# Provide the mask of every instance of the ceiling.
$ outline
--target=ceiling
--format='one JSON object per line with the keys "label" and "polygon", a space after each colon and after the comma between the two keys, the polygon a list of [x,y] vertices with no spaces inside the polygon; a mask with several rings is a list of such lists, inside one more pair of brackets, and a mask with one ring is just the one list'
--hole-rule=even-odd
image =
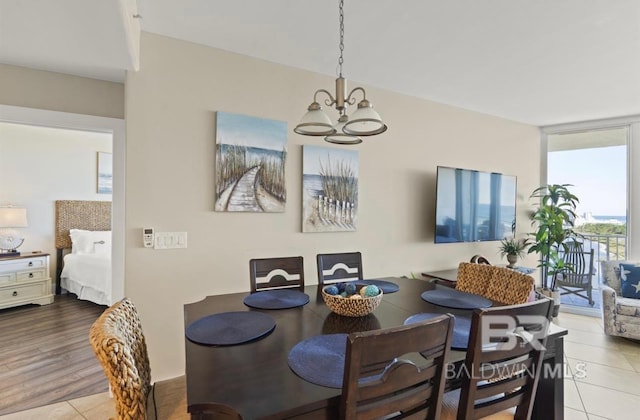
{"label": "ceiling", "polygon": [[[535,125],[544,125],[640,114],[640,0],[401,0],[345,0],[345,41],[343,74],[353,85],[357,82],[413,96]],[[0,62],[115,81],[123,81],[125,69],[136,68],[137,53],[131,44],[131,16],[138,12],[143,18],[132,20],[145,31],[198,43],[332,76],[336,75],[338,53],[338,1],[298,0],[180,0],[128,0],[0,0]],[[382,114],[385,108],[372,96],[371,100]]]}

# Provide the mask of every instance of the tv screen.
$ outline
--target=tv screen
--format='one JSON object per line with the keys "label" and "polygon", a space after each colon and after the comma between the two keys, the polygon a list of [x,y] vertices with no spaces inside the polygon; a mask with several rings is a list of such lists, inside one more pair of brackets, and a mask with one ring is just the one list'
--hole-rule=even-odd
{"label": "tv screen", "polygon": [[496,241],[510,235],[515,224],[516,196],[516,177],[495,173],[483,172],[475,170],[437,166],[435,243],[467,242],[484,241]]}

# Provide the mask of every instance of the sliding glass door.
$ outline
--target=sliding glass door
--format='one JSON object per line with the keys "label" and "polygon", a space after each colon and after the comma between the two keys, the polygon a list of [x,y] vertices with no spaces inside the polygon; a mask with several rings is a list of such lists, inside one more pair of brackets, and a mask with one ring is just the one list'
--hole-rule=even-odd
{"label": "sliding glass door", "polygon": [[599,314],[601,306],[601,289],[602,279],[600,269],[600,260],[622,260],[626,257],[628,204],[627,200],[628,148],[629,126],[547,135],[547,184],[570,184],[569,190],[580,199],[575,222],[576,230],[582,235],[581,242],[585,251],[593,250],[593,262],[595,273],[591,280],[591,291],[588,286],[562,289],[561,303],[563,308],[574,308],[584,313],[591,312]]}

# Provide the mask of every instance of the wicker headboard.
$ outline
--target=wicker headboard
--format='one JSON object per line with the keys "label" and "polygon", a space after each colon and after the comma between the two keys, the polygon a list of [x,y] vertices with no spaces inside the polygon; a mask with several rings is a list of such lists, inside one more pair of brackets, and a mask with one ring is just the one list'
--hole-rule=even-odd
{"label": "wicker headboard", "polygon": [[57,200],[55,203],[55,246],[57,250],[56,289],[56,294],[60,294],[61,290],[60,281],[60,275],[62,270],[63,260],[63,249],[70,249],[72,246],[69,230],[74,228],[79,229],[97,231],[107,231],[111,230],[111,214],[112,202],[108,201]]}
{"label": "wicker headboard", "polygon": [[55,202],[55,247],[58,249],[71,248],[71,240],[69,234],[69,230],[73,228],[96,231],[106,231],[111,230],[111,211],[112,203],[109,201],[87,201],[59,200]]}

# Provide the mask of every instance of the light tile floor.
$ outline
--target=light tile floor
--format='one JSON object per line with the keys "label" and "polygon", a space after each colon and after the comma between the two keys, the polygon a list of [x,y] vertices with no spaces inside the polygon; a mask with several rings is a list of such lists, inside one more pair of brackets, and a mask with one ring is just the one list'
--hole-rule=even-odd
{"label": "light tile floor", "polygon": [[[628,419],[637,418],[640,407],[640,343],[619,338],[604,335],[601,319],[566,313],[561,313],[554,322],[570,330],[565,339],[565,361],[567,365],[565,381],[565,420]],[[12,414],[0,416],[0,420],[25,420],[38,419],[61,420],[102,420],[115,416],[114,406],[107,393],[103,393]]]}

